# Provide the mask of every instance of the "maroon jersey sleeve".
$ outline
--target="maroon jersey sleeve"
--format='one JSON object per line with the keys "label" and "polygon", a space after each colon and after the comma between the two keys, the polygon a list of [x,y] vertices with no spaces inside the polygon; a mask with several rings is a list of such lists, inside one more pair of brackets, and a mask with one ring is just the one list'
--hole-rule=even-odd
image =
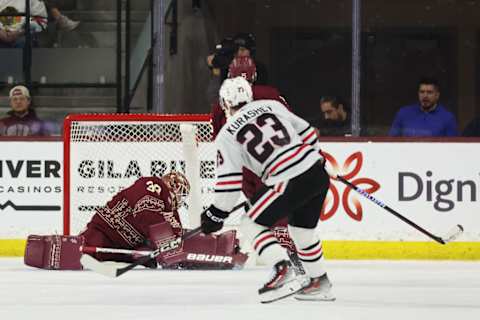
{"label": "maroon jersey sleeve", "polygon": [[[170,190],[160,178],[156,177],[142,177],[129,187],[116,194],[104,207],[99,208],[87,227],[87,231],[92,228],[98,229],[118,247],[125,248],[137,248],[145,243],[148,235],[150,225],[168,221],[176,234],[181,235],[182,228],[178,213],[172,210]],[[89,243],[88,237],[85,242]]]}
{"label": "maroon jersey sleeve", "polygon": [[254,100],[259,100],[264,99],[275,100],[283,104],[284,105],[291,111],[291,109],[287,102],[280,94],[279,90],[276,88],[271,86],[263,85],[253,85],[253,96]]}
{"label": "maroon jersey sleeve", "polygon": [[225,114],[220,105],[217,101],[215,104],[213,104],[211,115],[212,117],[213,137],[214,140],[215,138],[222,127],[226,122],[226,118]]}

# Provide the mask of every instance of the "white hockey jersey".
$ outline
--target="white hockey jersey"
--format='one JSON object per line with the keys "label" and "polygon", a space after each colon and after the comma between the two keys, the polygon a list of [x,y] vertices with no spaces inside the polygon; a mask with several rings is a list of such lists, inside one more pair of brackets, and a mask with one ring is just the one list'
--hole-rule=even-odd
{"label": "white hockey jersey", "polygon": [[280,103],[274,100],[256,100],[244,106],[229,118],[218,134],[215,141],[217,152],[217,179],[215,187],[215,198],[214,205],[218,208],[228,212],[233,208],[240,195],[242,184],[242,168],[246,167],[260,177],[267,186],[272,186],[280,182],[285,182],[301,174],[306,171],[322,158],[320,154],[320,148],[315,130],[309,123],[288,110]]}

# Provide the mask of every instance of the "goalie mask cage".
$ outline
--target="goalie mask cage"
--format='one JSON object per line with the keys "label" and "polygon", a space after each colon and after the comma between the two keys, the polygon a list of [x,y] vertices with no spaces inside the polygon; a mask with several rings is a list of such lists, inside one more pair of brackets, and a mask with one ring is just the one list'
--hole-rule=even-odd
{"label": "goalie mask cage", "polygon": [[216,152],[212,140],[212,130],[210,122],[210,115],[173,115],[151,114],[80,114],[78,115],[69,115],[64,122],[64,234],[77,234],[84,229],[98,206],[103,206],[119,191],[129,186],[141,176],[160,176],[174,169],[186,174],[191,186],[191,191],[185,205],[179,210],[184,227],[194,227],[199,225],[199,216],[204,207],[210,205],[213,200],[213,189],[215,181]]}

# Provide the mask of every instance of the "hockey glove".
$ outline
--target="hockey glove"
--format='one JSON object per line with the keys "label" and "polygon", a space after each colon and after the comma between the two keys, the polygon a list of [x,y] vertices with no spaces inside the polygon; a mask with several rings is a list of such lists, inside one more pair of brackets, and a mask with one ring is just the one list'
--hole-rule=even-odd
{"label": "hockey glove", "polygon": [[201,229],[204,234],[209,234],[221,230],[223,227],[224,221],[229,215],[229,213],[221,210],[217,208],[213,204],[211,206],[201,213]]}
{"label": "hockey glove", "polygon": [[325,161],[324,164],[325,171],[326,171],[329,176],[333,179],[336,179],[338,174],[338,171],[333,167],[329,161]]}

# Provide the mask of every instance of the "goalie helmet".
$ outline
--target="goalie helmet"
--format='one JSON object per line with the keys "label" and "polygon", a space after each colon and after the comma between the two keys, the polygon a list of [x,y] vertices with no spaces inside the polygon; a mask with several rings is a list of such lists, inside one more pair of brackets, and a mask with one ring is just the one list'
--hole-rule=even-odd
{"label": "goalie helmet", "polygon": [[250,84],[245,78],[241,77],[237,77],[224,80],[219,92],[220,105],[228,118],[231,114],[231,108],[236,109],[249,102],[253,101],[253,96],[252,89]]}
{"label": "goalie helmet", "polygon": [[232,78],[240,76],[245,78],[249,83],[254,83],[257,77],[256,66],[252,58],[245,56],[237,57],[233,59],[229,66],[228,74],[228,78]]}
{"label": "goalie helmet", "polygon": [[172,171],[162,176],[162,179],[169,188],[172,195],[172,208],[175,210],[179,209],[183,204],[190,191],[190,185],[185,175],[177,171]]}

